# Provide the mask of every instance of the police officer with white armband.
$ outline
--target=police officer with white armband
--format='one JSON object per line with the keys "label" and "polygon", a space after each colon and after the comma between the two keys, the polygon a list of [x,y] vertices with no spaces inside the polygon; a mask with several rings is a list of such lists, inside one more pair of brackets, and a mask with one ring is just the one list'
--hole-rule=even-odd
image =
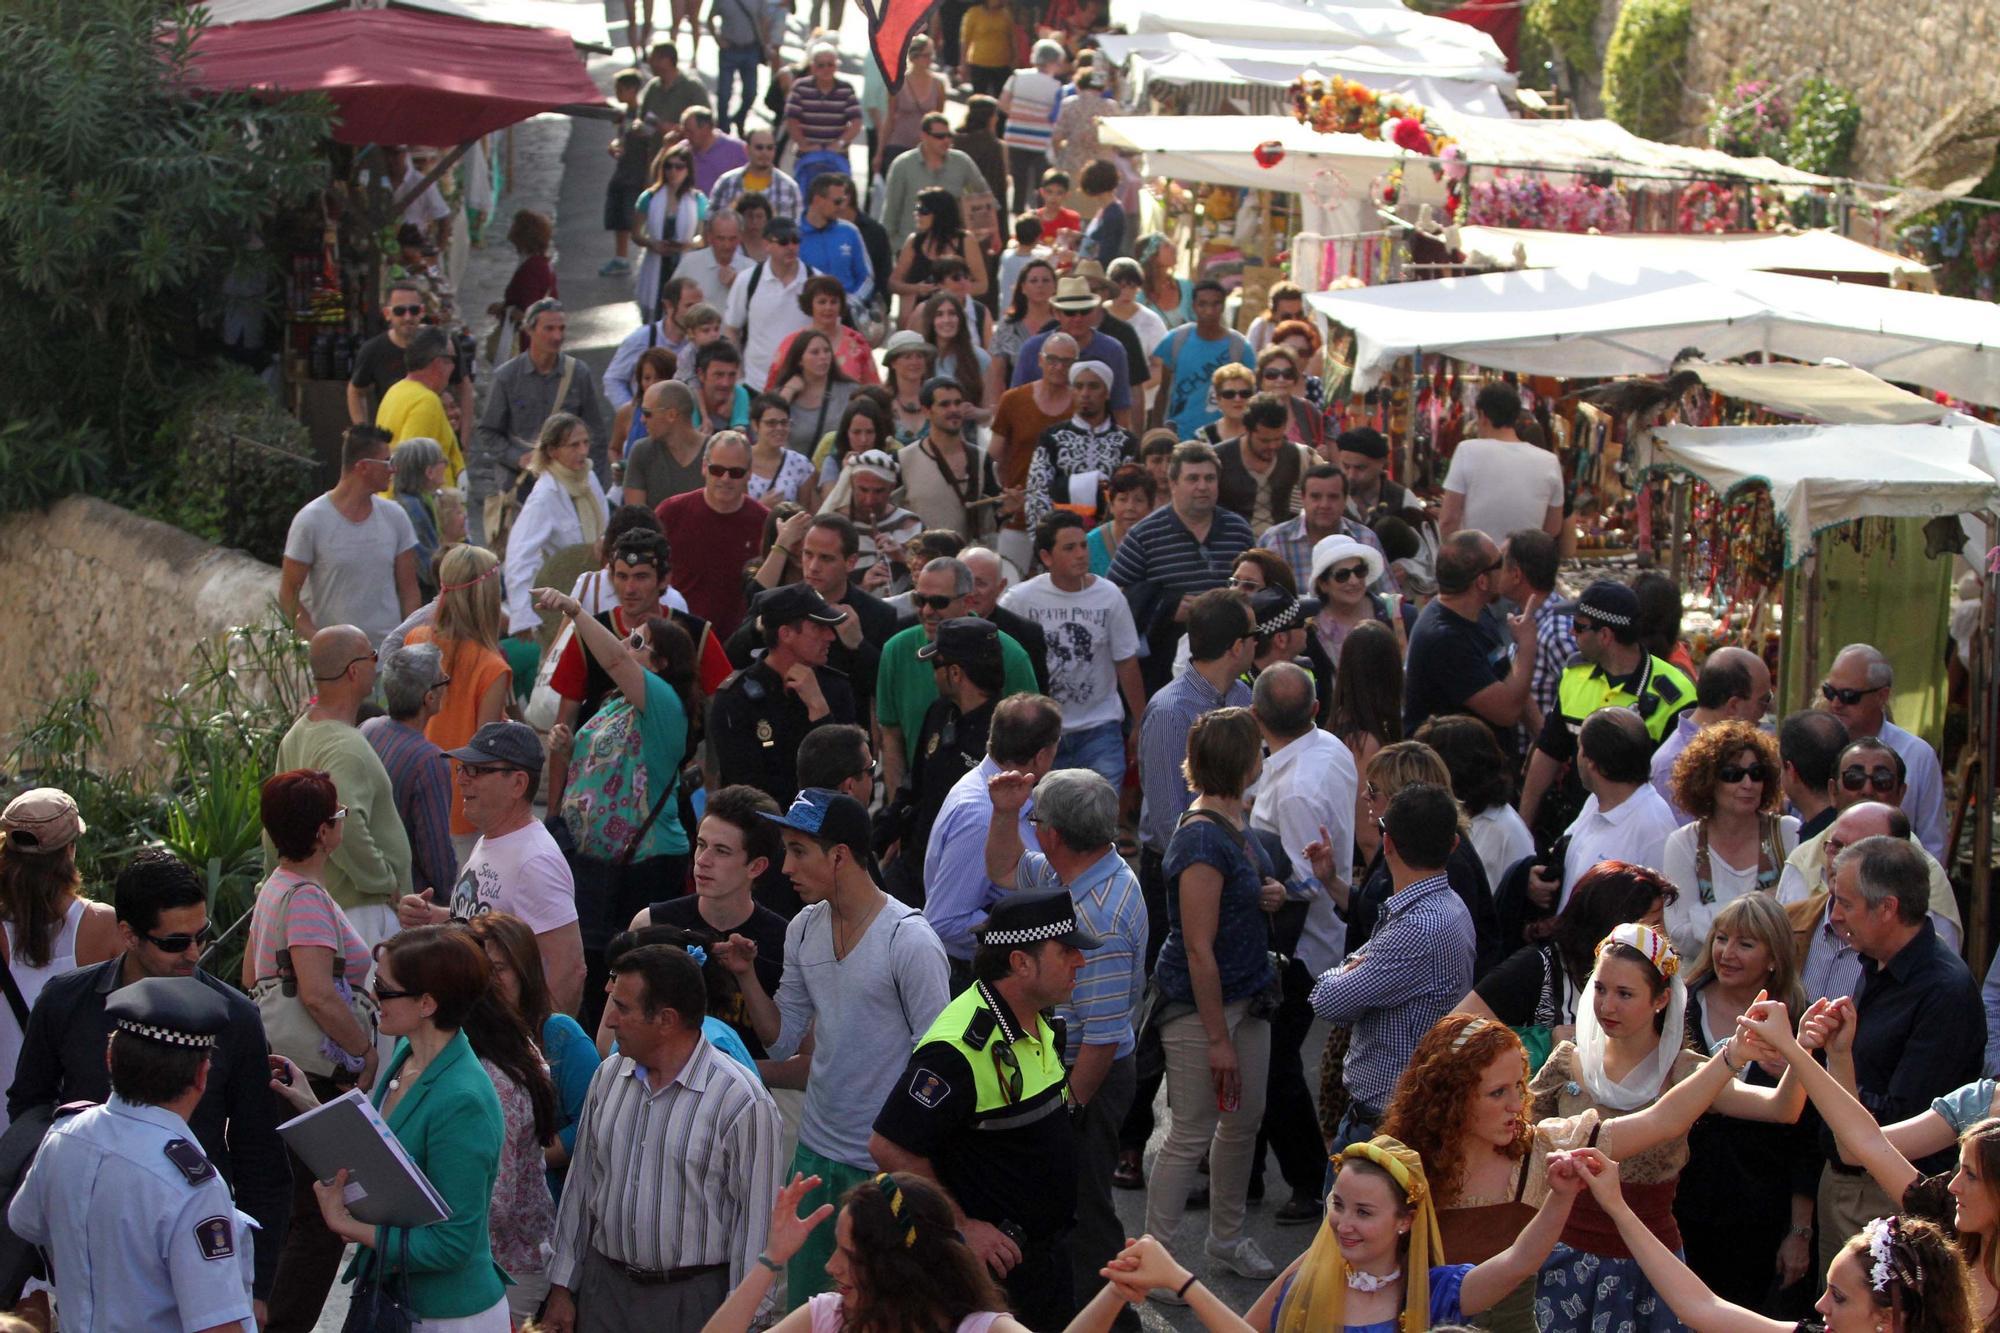
{"label": "police officer with white armband", "polygon": [[121,1333],[136,1329],[255,1333],[251,1284],[253,1223],[235,1207],[227,1184],[202,1151],[187,1120],[207,1085],[213,1041],[228,1026],[229,1012],[222,999],[194,977],[145,978],[115,991],[104,1004],[113,1029],[108,1056],[112,1094],[109,1103],[57,1118],[7,1212],[10,1228],[49,1256],[64,1333]]}
{"label": "police officer with white armband", "polygon": [[996,903],[975,938],[974,984],[946,1006],[919,1043],[874,1124],[869,1150],[882,1170],[920,1173],[941,1182],[964,1213],[960,1226],[967,1242],[1004,1282],[1010,1306],[1023,1323],[1035,1329],[1063,1327],[1076,1312],[1069,1263],[1062,1240],[1077,1211],[1077,1149],[1063,1064],[1064,1026],[1050,1011],[1071,996],[1084,955],[1102,941],[1076,919],[1074,902],[1066,890],[1014,893]]}

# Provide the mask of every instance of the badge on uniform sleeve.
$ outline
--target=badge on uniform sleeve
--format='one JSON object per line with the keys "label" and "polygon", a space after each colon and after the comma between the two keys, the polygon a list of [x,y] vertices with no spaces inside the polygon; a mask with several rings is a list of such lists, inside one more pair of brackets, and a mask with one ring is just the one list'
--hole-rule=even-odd
{"label": "badge on uniform sleeve", "polygon": [[194,1230],[196,1239],[204,1259],[213,1261],[232,1257],[234,1253],[233,1227],[229,1218],[219,1215],[202,1220],[196,1224]]}
{"label": "badge on uniform sleeve", "polygon": [[773,735],[773,729],[768,719],[759,719],[756,725],[756,735],[761,744],[768,748],[774,744]]}
{"label": "badge on uniform sleeve", "polygon": [[950,1095],[950,1086],[942,1077],[922,1066],[914,1071],[908,1094],[928,1109],[935,1109]]}
{"label": "badge on uniform sleeve", "polygon": [[930,738],[926,750],[926,757],[934,755],[938,749],[941,741],[941,733],[933,733]]}

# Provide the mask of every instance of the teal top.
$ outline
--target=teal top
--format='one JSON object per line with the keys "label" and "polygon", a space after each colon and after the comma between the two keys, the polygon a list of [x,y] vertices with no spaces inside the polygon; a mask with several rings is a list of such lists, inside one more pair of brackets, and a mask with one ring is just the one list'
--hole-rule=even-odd
{"label": "teal top", "polygon": [[1988,1117],[1998,1083],[1993,1078],[1980,1078],[1932,1102],[1931,1109],[1947,1122],[1955,1134],[1962,1134],[1973,1125]]}
{"label": "teal top", "polygon": [[[660,799],[677,782],[687,747],[688,718],[679,694],[661,676],[645,671],[645,711],[637,711],[623,696],[614,692],[575,736],[575,754],[561,812],[582,854],[605,860],[616,860]],[[681,822],[677,803],[670,794],[633,855],[636,860],[688,853],[690,843]]]}
{"label": "teal top", "polygon": [[[554,1013],[546,1021],[541,1034],[542,1050],[548,1062],[559,1105],[558,1138],[565,1151],[573,1155],[578,1126],[590,1084],[600,1063],[595,1045],[574,1018],[566,1014]],[[566,1169],[550,1168],[547,1177],[552,1196],[559,1202]]]}
{"label": "teal top", "polygon": [[[412,1312],[421,1320],[459,1319],[482,1313],[502,1301],[509,1278],[492,1257],[489,1238],[489,1203],[496,1183],[506,1130],[497,1092],[462,1031],[457,1032],[387,1116],[387,1125],[451,1210],[448,1219],[415,1229],[378,1227],[373,1250],[360,1249],[344,1276],[351,1281],[382,1259],[404,1267]],[[393,1078],[412,1052],[408,1039],[399,1039],[375,1084],[372,1103],[380,1110]]]}
{"label": "teal top", "polygon": [[1177,306],[1167,309],[1159,308],[1143,288],[1139,298],[1140,302],[1160,316],[1169,330],[1194,320],[1192,305],[1193,282],[1185,278],[1176,278],[1181,298]]}
{"label": "teal top", "polygon": [[1113,556],[1107,541],[1107,524],[1101,524],[1088,531],[1086,541],[1089,558],[1089,572],[1099,577],[1109,577]]}

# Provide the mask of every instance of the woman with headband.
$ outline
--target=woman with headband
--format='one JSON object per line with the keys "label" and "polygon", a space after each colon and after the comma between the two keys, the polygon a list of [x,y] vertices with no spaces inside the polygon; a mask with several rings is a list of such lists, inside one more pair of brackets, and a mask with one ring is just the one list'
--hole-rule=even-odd
{"label": "woman with headband", "polygon": [[[1431,1182],[1445,1253],[1457,1262],[1478,1262],[1499,1254],[1521,1234],[1548,1192],[1547,1163],[1551,1150],[1578,1140],[1577,1126],[1567,1119],[1535,1123],[1528,1093],[1528,1053],[1513,1030],[1490,1016],[1459,1012],[1442,1017],[1419,1042],[1386,1110],[1381,1129],[1421,1154]],[[1605,1121],[1586,1113],[1596,1132],[1595,1145],[1612,1157],[1632,1156],[1665,1141],[1685,1136],[1727,1081],[1725,1065],[1718,1063],[1641,1108]],[[1493,1333],[1534,1333],[1533,1286],[1525,1286],[1495,1304],[1478,1322]]]}
{"label": "woman with headband", "polygon": [[[1556,1147],[1604,1146],[1605,1129],[1615,1130],[1622,1115],[1646,1108],[1680,1083],[1699,1079],[1697,1101],[1738,1118],[1790,1123],[1802,1111],[1804,1090],[1791,1072],[1774,1088],[1756,1088],[1737,1080],[1750,1064],[1746,1038],[1738,1035],[1707,1058],[1682,1046],[1687,996],[1679,959],[1662,930],[1632,922],[1614,928],[1599,946],[1585,1004],[1578,1005],[1575,1041],[1558,1044],[1529,1087],[1539,1135]],[[1594,1199],[1580,1200],[1539,1281],[1534,1315],[1541,1333],[1585,1333],[1589,1330],[1667,1330],[1682,1327],[1652,1289],[1617,1230]],[[1608,1152],[1624,1158],[1623,1194],[1635,1213],[1670,1251],[1682,1244],[1672,1208],[1677,1180],[1689,1157],[1684,1127],[1636,1152],[1613,1136]]]}
{"label": "woman with headband", "polygon": [[[981,1260],[961,1239],[952,1201],[934,1181],[909,1173],[881,1173],[851,1188],[840,1201],[833,1254],[826,1267],[835,1289],[813,1296],[774,1325],[774,1333],[1029,1333],[1006,1309],[1006,1299]],[[703,1329],[703,1333],[746,1333],[785,1266],[811,1232],[835,1213],[834,1205],[825,1203],[805,1218],[795,1215],[801,1201],[821,1184],[819,1176],[795,1176],[775,1197],[764,1251]]]}
{"label": "woman with headband", "polygon": [[1825,1291],[1816,1305],[1821,1321],[1789,1324],[1720,1299],[1636,1215],[1621,1194],[1618,1165],[1587,1148],[1576,1154],[1592,1197],[1615,1224],[1659,1298],[1684,1325],[1709,1333],[1968,1333],[1981,1326],[1974,1312],[1974,1292],[1963,1260],[1942,1227],[1905,1214],[1876,1218],[1843,1245],[1827,1268]]}
{"label": "woman with headband", "polygon": [[[1245,1316],[1238,1317],[1150,1235],[1129,1244],[1104,1270],[1112,1289],[1135,1301],[1151,1288],[1178,1293],[1212,1333],[1416,1333],[1483,1313],[1514,1288],[1528,1281],[1551,1249],[1585,1181],[1562,1153],[1550,1159],[1550,1190],[1540,1210],[1511,1246],[1481,1263],[1448,1263],[1440,1242],[1433,1197],[1419,1155],[1394,1139],[1381,1136],[1351,1145],[1333,1158],[1335,1174],[1324,1222],[1308,1251],[1271,1283]],[[1069,1333],[1102,1333],[1113,1314],[1101,1294],[1070,1327]]]}

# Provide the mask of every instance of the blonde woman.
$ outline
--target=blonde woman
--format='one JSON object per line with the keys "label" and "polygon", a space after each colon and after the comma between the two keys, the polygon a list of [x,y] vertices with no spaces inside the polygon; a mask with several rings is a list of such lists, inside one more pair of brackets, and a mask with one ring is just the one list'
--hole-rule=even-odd
{"label": "blonde woman", "polygon": [[1257,387],[1256,374],[1250,367],[1234,362],[1226,362],[1216,368],[1211,377],[1211,393],[1221,417],[1199,428],[1195,437],[1217,448],[1226,441],[1243,437],[1246,432],[1244,421],[1249,402]]}
{"label": "blonde woman", "polygon": [[[442,750],[463,747],[481,725],[502,719],[512,676],[499,648],[501,617],[500,564],[494,553],[482,547],[463,545],[450,550],[440,563],[440,589],[434,623],[411,630],[405,643],[435,642],[440,649],[446,684],[439,712],[425,725],[425,736]],[[453,839],[461,861],[469,851],[477,832],[464,815],[460,775],[454,766],[452,823]]]}
{"label": "blonde woman", "polygon": [[[1711,1113],[1700,1118],[1688,1133],[1689,1163],[1682,1171],[1674,1205],[1689,1266],[1724,1300],[1754,1308],[1764,1302],[1776,1277],[1780,1286],[1790,1286],[1812,1273],[1816,1193],[1795,1183],[1816,1179],[1822,1159],[1811,1125],[1758,1124]],[[1752,891],[1717,908],[1689,977],[1685,1030],[1690,1048],[1710,1053],[1735,1035],[1738,1020],[1763,993],[1785,1005],[1789,1013],[1804,1013],[1804,998],[1788,915],[1770,893]],[[1772,1088],[1778,1081],[1774,1073],[1754,1064],[1739,1077],[1749,1085]]]}
{"label": "blonde woman", "polygon": [[537,478],[508,539],[506,566],[507,632],[518,634],[539,630],[542,621],[533,608],[532,592],[544,559],[569,547],[598,542],[609,516],[608,499],[589,462],[589,431],[580,418],[565,412],[549,416],[525,467]]}

